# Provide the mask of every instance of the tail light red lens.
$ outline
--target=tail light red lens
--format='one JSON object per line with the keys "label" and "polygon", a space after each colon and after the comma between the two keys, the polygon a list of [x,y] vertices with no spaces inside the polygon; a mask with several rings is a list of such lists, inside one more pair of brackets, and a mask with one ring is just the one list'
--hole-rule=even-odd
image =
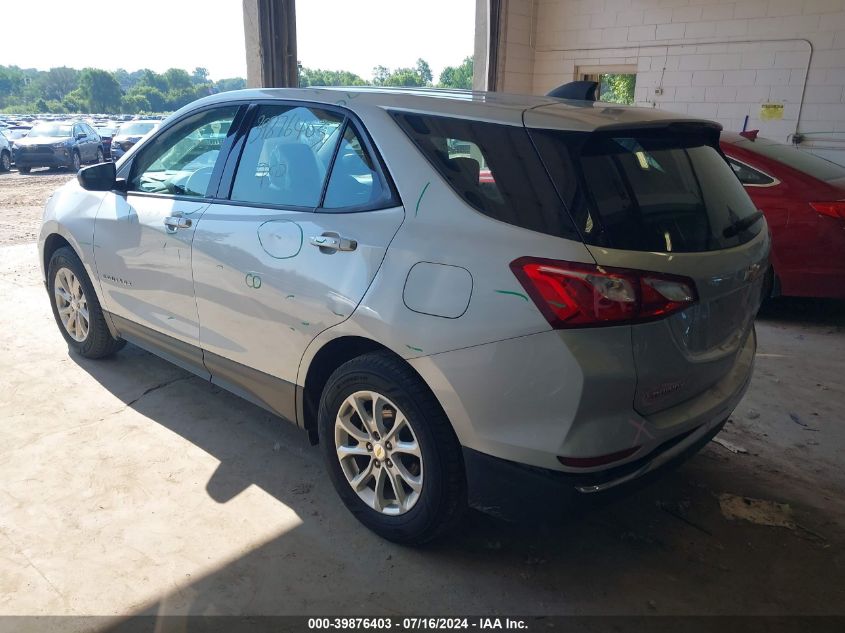
{"label": "tail light red lens", "polygon": [[522,257],[509,264],[513,272],[546,319],[555,329],[591,327],[643,322],[661,318],[684,309],[698,301],[694,282],[689,278],[659,273],[529,257]]}
{"label": "tail light red lens", "polygon": [[845,218],[845,200],[841,201],[817,202],[811,202],[810,205],[814,210],[821,214],[840,219]]}

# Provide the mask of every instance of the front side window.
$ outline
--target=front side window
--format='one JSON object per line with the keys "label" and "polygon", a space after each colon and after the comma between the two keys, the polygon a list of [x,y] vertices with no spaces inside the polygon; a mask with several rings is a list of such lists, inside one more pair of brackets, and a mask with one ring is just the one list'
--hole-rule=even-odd
{"label": "front side window", "polygon": [[322,207],[328,210],[376,205],[381,203],[390,195],[380,177],[372,158],[361,141],[353,126],[349,124],[346,128],[335,158]]}
{"label": "front side window", "polygon": [[334,112],[314,108],[280,105],[261,107],[256,114],[255,121],[247,137],[234,179],[230,198],[235,201],[259,204],[316,208],[319,204],[323,187],[343,125],[344,117]]}
{"label": "front side window", "polygon": [[559,237],[578,239],[572,220],[557,194],[536,152],[524,127],[402,112],[392,112],[394,119],[417,146],[425,157],[463,200],[483,214],[500,221],[523,228]]}
{"label": "front side window", "polygon": [[237,105],[202,112],[182,121],[156,138],[143,149],[136,158],[132,167],[128,189],[132,191],[202,197],[206,196],[212,173],[222,146],[229,132],[237,110]]}
{"label": "front side window", "polygon": [[765,186],[773,184],[775,180],[767,175],[733,159],[728,158],[729,164],[741,183],[748,186]]}

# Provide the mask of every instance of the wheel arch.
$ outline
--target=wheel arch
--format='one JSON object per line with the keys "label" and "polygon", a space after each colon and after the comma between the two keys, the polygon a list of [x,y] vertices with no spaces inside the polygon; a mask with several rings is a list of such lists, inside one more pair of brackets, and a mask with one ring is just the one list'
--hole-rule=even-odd
{"label": "wheel arch", "polygon": [[67,247],[74,251],[79,258],[80,255],[69,241],[65,237],[58,233],[52,233],[44,239],[43,256],[42,264],[46,280],[50,260],[55,252],[60,248]]}
{"label": "wheel arch", "polygon": [[[353,359],[369,353],[378,352],[387,352],[412,371],[426,387],[431,392],[429,385],[414,367],[398,354],[383,344],[363,336],[345,335],[330,340],[317,350],[308,365],[303,384],[297,404],[297,413],[301,424],[308,433],[311,444],[317,444],[317,418],[320,399],[330,376],[340,366]],[[436,394],[431,393],[439,404]]]}

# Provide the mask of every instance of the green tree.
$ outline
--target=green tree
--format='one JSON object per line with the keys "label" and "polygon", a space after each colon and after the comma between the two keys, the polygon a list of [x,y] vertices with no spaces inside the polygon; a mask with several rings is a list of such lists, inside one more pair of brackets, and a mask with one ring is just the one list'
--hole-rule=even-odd
{"label": "green tree", "polygon": [[239,77],[237,78],[227,78],[218,80],[214,85],[214,87],[217,91],[222,92],[234,90],[238,90],[246,88],[246,83],[245,79]]}
{"label": "green tree", "polygon": [[139,84],[129,91],[123,101],[126,102],[126,97],[140,97],[146,100],[147,106],[144,111],[151,112],[163,112],[168,110],[167,98],[164,92],[154,87],[144,84]]}
{"label": "green tree", "polygon": [[398,87],[420,87],[430,85],[431,81],[431,72],[427,63],[423,60],[419,59],[416,66],[412,68],[407,67],[403,68],[398,68],[391,70],[383,66],[378,66],[373,69],[373,84],[376,85]]}
{"label": "green tree", "polygon": [[311,69],[300,66],[299,71],[299,83],[300,87],[315,86],[355,86],[366,85],[366,82],[359,76],[351,72],[342,70],[338,71],[315,69]]}
{"label": "green tree", "polygon": [[166,93],[168,89],[168,83],[164,76],[149,69],[143,69],[140,71],[140,76],[134,87],[137,86],[148,86],[156,89],[162,93]]}
{"label": "green tree", "polygon": [[636,74],[606,74],[601,76],[600,89],[600,100],[605,102],[625,104],[632,104],[634,101],[634,94]]}
{"label": "green tree", "polygon": [[79,78],[79,72],[75,69],[67,67],[57,67],[51,69],[43,75],[42,83],[43,87],[43,95],[46,99],[53,100],[61,100],[68,94],[78,86]]}
{"label": "green tree", "polygon": [[433,82],[433,77],[432,72],[429,65],[426,61],[421,58],[419,58],[416,63],[416,71],[420,78],[424,81],[424,85],[429,85]]}
{"label": "green tree", "polygon": [[389,77],[391,73],[389,69],[384,66],[380,65],[373,68],[373,85],[384,85],[385,82]]}
{"label": "green tree", "polygon": [[167,90],[177,92],[191,89],[193,85],[190,75],[183,69],[169,68],[163,75],[164,79],[166,82]]}
{"label": "green tree", "polygon": [[15,66],[0,66],[0,97],[5,96],[19,95],[24,87],[25,77],[21,69]]}
{"label": "green tree", "polygon": [[109,72],[99,69],[87,68],[82,70],[79,76],[79,90],[82,98],[87,105],[89,112],[106,112],[117,111],[121,106],[122,92],[117,81]]}
{"label": "green tree", "polygon": [[196,67],[191,75],[191,82],[198,85],[203,84],[212,83],[208,76],[208,70],[203,67]]}
{"label": "green tree", "polygon": [[466,57],[460,66],[448,66],[441,72],[438,87],[462,89],[471,89],[473,78],[473,57]]}
{"label": "green tree", "polygon": [[122,112],[133,114],[150,111],[151,107],[149,102],[146,97],[141,94],[133,93],[124,96],[122,102]]}

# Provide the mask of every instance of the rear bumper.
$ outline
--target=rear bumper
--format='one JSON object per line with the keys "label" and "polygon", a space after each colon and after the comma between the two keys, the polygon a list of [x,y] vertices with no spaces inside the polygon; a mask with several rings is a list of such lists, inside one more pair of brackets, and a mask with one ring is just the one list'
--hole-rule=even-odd
{"label": "rear bumper", "polygon": [[[611,327],[586,330],[552,331],[415,359],[409,361],[435,393],[448,416],[463,447],[514,463],[577,475],[597,473],[640,460],[673,439],[702,427],[709,428],[727,418],[740,401],[748,387],[753,369],[756,340],[752,327],[727,373],[708,389],[681,403],[644,417],[633,409],[637,376],[632,356],[630,327]],[[558,458],[594,458],[630,451],[627,457],[587,468],[565,466]]]}
{"label": "rear bumper", "polygon": [[581,503],[606,499],[610,494],[629,492],[689,459],[718,434],[726,423],[725,419],[702,425],[664,443],[646,456],[629,463],[599,472],[580,475],[533,467],[490,456],[467,448],[463,450],[468,489],[468,499],[470,506],[492,515],[512,521],[562,520],[571,514]]}

